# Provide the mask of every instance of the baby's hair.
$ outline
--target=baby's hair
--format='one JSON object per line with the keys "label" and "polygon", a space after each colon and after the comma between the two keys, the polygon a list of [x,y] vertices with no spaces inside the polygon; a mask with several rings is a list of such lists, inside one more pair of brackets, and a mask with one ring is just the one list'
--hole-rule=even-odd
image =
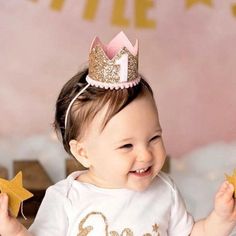
{"label": "baby's hair", "polygon": [[124,89],[113,90],[101,88],[90,86],[76,99],[69,113],[67,125],[65,130],[65,118],[66,112],[70,102],[76,95],[79,91],[87,85],[86,78],[88,74],[88,67],[79,72],[68,81],[63,87],[58,97],[56,104],[55,119],[53,125],[56,132],[59,138],[62,141],[65,151],[72,156],[73,156],[70,150],[69,142],[73,139],[79,140],[82,139],[85,134],[86,129],[92,121],[98,112],[108,103],[108,108],[100,132],[102,132],[106,125],[112,117],[124,108],[137,97],[145,94],[145,91],[148,91],[153,98],[153,92],[150,86],[147,82],[142,76],[140,83],[136,86]]}

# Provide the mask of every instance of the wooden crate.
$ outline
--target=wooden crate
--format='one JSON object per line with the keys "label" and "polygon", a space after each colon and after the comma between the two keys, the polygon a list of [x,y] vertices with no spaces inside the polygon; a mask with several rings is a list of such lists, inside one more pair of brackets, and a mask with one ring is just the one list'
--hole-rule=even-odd
{"label": "wooden crate", "polygon": [[26,221],[23,217],[19,217],[16,219],[28,229],[33,222],[34,220],[35,219],[31,217],[26,219]]}
{"label": "wooden crate", "polygon": [[23,175],[23,184],[25,188],[34,194],[35,195],[31,198],[24,201],[24,214],[27,218],[30,217],[34,217],[36,214],[43,198],[45,194],[46,189],[54,183],[52,181],[38,160],[23,160],[19,161],[14,161],[13,166],[15,176],[19,171],[22,171]]}
{"label": "wooden crate", "polygon": [[66,176],[67,176],[71,173],[75,171],[81,170],[85,170],[88,169],[84,167],[84,166],[74,159],[70,158],[72,159],[67,159],[65,160],[66,164],[65,162],[66,170]]}
{"label": "wooden crate", "polygon": [[0,178],[7,179],[8,179],[8,171],[5,167],[1,166],[0,167]]}
{"label": "wooden crate", "polygon": [[170,173],[170,156],[167,155],[165,162],[162,168],[162,171],[166,173]]}

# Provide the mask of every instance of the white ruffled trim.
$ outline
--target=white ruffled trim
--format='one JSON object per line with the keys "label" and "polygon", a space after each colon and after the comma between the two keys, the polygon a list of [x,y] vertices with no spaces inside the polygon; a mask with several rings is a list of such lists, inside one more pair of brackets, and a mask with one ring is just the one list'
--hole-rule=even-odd
{"label": "white ruffled trim", "polygon": [[108,89],[117,89],[115,90],[122,89],[132,87],[136,85],[140,82],[141,78],[141,76],[138,76],[136,79],[129,82],[125,82],[111,83],[97,81],[90,78],[88,74],[86,77],[86,81],[91,85],[97,87]]}

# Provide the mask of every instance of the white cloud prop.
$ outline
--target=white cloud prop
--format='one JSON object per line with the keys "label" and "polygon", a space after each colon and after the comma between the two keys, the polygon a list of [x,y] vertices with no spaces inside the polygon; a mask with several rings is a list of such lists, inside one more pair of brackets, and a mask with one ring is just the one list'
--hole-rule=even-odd
{"label": "white cloud prop", "polygon": [[65,178],[65,158],[68,157],[63,148],[61,144],[53,137],[49,135],[36,135],[26,138],[22,139],[18,138],[13,138],[6,140],[0,140],[0,151],[1,155],[0,164],[8,168],[9,172],[9,177],[12,178],[13,176],[13,160],[32,160],[36,159],[40,161],[40,162],[47,172],[53,182],[56,182],[64,178]]}

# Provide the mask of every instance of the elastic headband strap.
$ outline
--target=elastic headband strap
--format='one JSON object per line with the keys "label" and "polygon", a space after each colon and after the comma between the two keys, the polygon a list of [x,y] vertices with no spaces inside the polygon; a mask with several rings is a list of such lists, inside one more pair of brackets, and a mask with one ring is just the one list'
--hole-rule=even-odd
{"label": "elastic headband strap", "polygon": [[72,106],[75,100],[91,85],[89,84],[87,84],[83,89],[79,91],[77,95],[72,99],[67,109],[65,117],[65,130],[66,128],[67,122],[69,113]]}

